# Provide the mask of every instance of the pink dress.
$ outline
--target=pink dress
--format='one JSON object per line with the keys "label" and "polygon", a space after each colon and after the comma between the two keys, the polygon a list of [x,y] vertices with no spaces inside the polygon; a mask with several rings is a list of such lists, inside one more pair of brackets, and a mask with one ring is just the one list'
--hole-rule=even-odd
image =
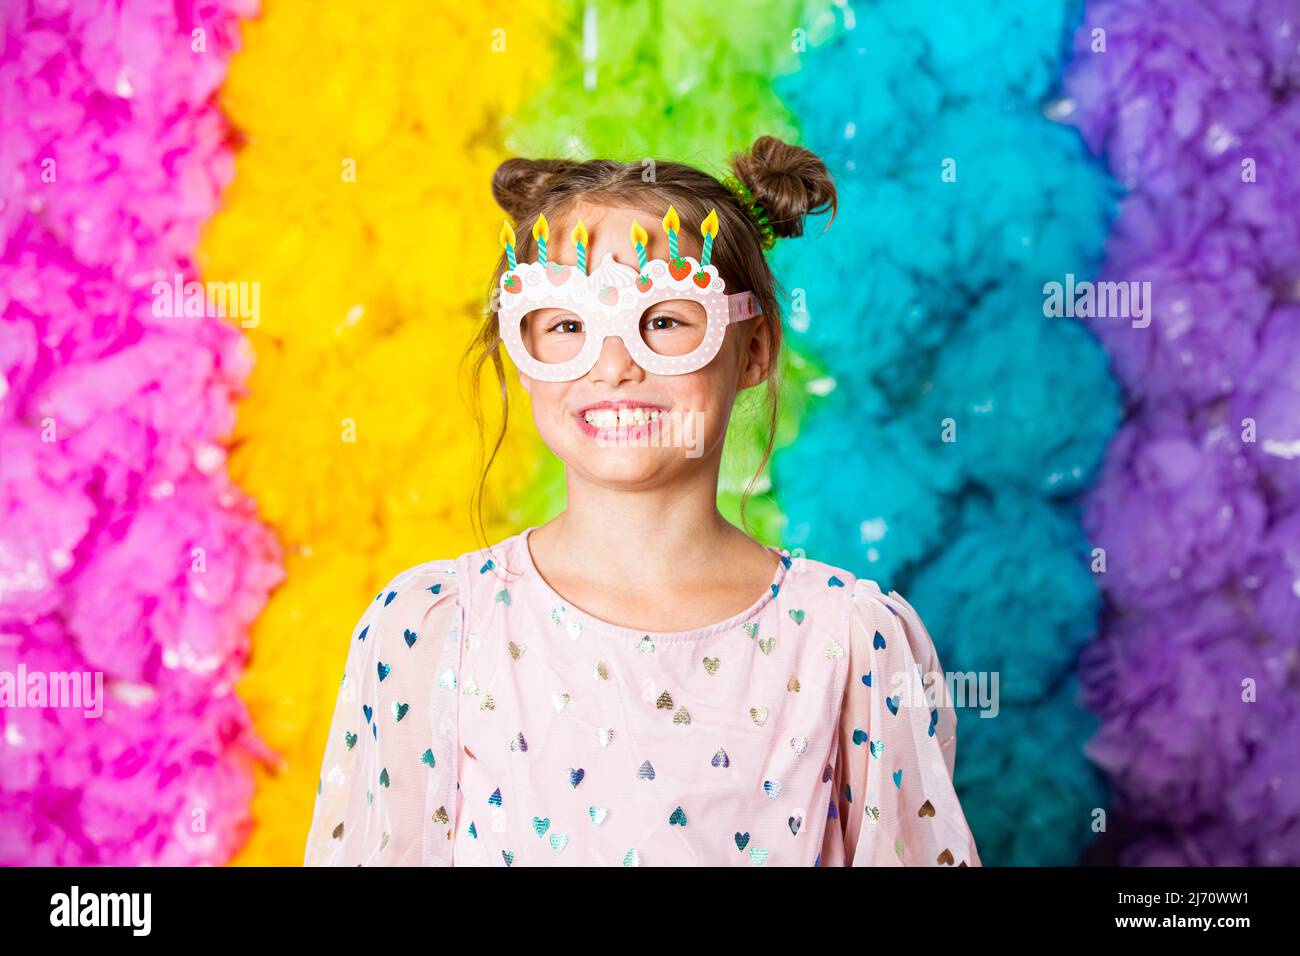
{"label": "pink dress", "polygon": [[371,603],[354,629],[326,746],[305,856],[305,865],[666,866],[979,866],[978,852],[952,784],[956,724],[933,643],[910,604],[843,569],[783,552],[773,580],[747,610],[719,623],[690,631],[649,633],[611,625],[567,604],[537,572],[526,545],[531,527],[489,549],[418,565],[399,574]]}

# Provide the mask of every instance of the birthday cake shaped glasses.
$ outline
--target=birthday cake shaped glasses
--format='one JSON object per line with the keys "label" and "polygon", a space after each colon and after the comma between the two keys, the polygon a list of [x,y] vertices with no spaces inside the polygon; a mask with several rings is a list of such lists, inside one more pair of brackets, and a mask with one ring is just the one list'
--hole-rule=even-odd
{"label": "birthday cake shaped glasses", "polygon": [[646,260],[647,232],[633,219],[630,235],[640,269],[618,262],[607,252],[595,269],[588,271],[587,254],[588,232],[580,219],[570,235],[578,254],[576,267],[547,261],[549,227],[544,216],[539,216],[531,231],[538,248],[538,262],[516,262],[514,233],[507,221],[500,233],[509,269],[501,276],[498,315],[499,333],[515,366],[535,380],[555,382],[579,379],[595,365],[606,337],[619,336],[636,362],[648,372],[664,375],[685,374],[706,366],[719,352],[728,325],[760,315],[760,305],[752,292],[726,293],[724,282],[709,260],[719,224],[715,209],[700,225],[704,240],[700,260],[678,254],[679,217],[671,205],[662,222],[669,239],[670,259]]}

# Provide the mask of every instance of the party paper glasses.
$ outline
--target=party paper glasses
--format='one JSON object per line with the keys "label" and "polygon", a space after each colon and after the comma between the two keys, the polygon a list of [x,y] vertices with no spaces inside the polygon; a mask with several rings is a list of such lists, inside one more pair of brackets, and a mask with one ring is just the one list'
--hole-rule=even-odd
{"label": "party paper glasses", "polygon": [[728,326],[761,314],[759,302],[752,292],[728,294],[715,266],[708,262],[719,221],[713,211],[700,227],[705,240],[702,261],[677,255],[678,218],[671,205],[663,223],[670,240],[670,260],[646,260],[644,232],[634,219],[631,232],[641,270],[617,262],[609,252],[589,275],[586,268],[586,230],[580,219],[572,234],[579,265],[569,266],[546,262],[547,223],[540,215],[532,233],[538,241],[539,262],[520,264],[514,258],[514,234],[507,223],[501,234],[510,269],[501,276],[498,314],[499,334],[513,362],[523,372],[536,380],[556,382],[581,378],[595,365],[606,337],[619,336],[635,361],[648,372],[664,375],[686,374],[704,367],[718,354]]}

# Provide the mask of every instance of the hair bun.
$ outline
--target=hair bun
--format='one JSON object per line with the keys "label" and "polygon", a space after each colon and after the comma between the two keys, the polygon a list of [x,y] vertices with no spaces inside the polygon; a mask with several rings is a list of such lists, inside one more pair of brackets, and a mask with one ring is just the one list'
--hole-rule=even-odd
{"label": "hair bun", "polygon": [[492,194],[499,206],[518,224],[536,209],[555,176],[563,173],[575,164],[568,160],[534,159],[515,157],[503,161],[494,172],[492,179]]}
{"label": "hair bun", "polygon": [[802,235],[806,216],[830,210],[832,222],[837,208],[837,195],[833,180],[823,161],[808,149],[766,135],[758,138],[747,153],[735,153],[730,166],[734,174],[754,196],[755,201],[764,207],[774,234],[780,237],[796,237]]}

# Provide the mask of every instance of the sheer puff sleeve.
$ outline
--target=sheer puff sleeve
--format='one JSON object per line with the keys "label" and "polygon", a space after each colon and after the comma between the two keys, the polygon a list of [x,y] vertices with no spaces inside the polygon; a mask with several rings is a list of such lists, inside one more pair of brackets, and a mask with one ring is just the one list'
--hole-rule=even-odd
{"label": "sheer puff sleeve", "polygon": [[953,786],[956,749],[956,719],[934,644],[912,606],[895,592],[885,595],[873,580],[857,579],[852,597],[849,673],[838,727],[840,755],[835,770],[836,796],[833,805],[839,815],[827,824],[841,828],[843,866],[981,866],[976,847]]}
{"label": "sheer puff sleeve", "polygon": [[453,561],[432,561],[401,572],[369,604],[351,634],[342,678],[325,748],[313,816],[305,849],[304,866],[382,866],[451,865],[459,739],[456,714],[456,690],[464,615]]}

